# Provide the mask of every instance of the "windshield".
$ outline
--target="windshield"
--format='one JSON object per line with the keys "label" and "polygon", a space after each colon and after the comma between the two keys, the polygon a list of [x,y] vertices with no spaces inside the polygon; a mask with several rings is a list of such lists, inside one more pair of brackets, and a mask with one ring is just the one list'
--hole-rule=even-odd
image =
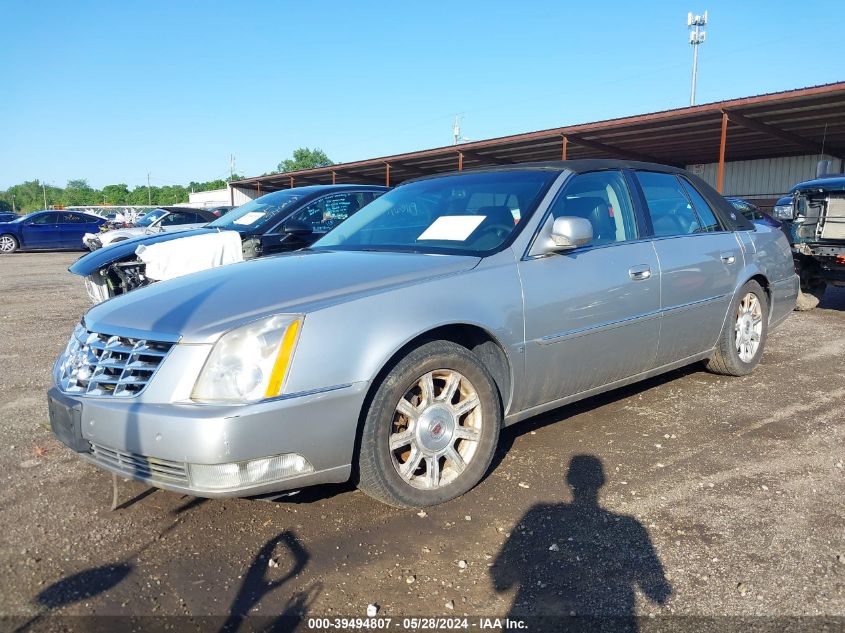
{"label": "windshield", "polygon": [[145,214],[142,218],[137,221],[137,226],[143,227],[147,227],[151,225],[156,221],[161,218],[168,213],[166,210],[161,209],[157,209]]}
{"label": "windshield", "polygon": [[378,198],[314,244],[313,248],[408,251],[432,253],[482,255],[496,250],[521,228],[558,172],[515,170],[440,177],[402,185]]}
{"label": "windshield", "polygon": [[243,205],[229,212],[207,225],[209,227],[220,228],[242,232],[254,232],[263,230],[288,214],[289,207],[304,196],[286,191],[281,191],[262,196]]}

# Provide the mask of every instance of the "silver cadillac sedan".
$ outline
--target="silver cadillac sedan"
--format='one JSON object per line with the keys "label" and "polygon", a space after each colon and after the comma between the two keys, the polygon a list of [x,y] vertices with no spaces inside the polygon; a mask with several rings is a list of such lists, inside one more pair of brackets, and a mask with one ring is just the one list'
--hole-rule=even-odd
{"label": "silver cadillac sedan", "polygon": [[402,184],[376,200],[306,250],[210,270],[147,287],[95,306],[83,318],[54,367],[54,386],[48,393],[51,424],[56,436],[85,459],[104,469],[163,488],[204,497],[259,495],[354,478],[361,490],[388,504],[412,508],[440,503],[469,491],[487,472],[502,428],[559,406],[701,360],[709,371],[736,376],[750,373],[760,361],[769,331],[791,313],[799,289],[788,242],[780,230],[752,225],[706,183],[681,169],[626,161],[591,160],[517,165],[424,178]]}

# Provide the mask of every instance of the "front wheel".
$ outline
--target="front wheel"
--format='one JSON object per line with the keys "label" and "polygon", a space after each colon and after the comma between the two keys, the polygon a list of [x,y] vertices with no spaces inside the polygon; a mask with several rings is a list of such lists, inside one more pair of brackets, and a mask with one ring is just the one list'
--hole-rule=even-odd
{"label": "front wheel", "polygon": [[711,372],[724,375],[739,376],[750,374],[759,362],[762,355],[767,335],[768,319],[768,303],[766,293],[756,281],[749,281],[739,291],[733,301],[713,357],[707,362],[706,367]]}
{"label": "front wheel", "polygon": [[5,254],[9,253],[13,253],[19,248],[19,244],[16,238],[13,235],[5,234],[0,236],[0,252]]}
{"label": "front wheel", "polygon": [[489,467],[497,444],[502,417],[500,400],[495,383],[487,370],[473,353],[464,347],[448,341],[435,341],[423,345],[411,352],[390,371],[378,387],[365,417],[359,457],[359,486],[365,493],[387,504],[399,507],[421,507],[439,504],[464,494],[479,482]]}

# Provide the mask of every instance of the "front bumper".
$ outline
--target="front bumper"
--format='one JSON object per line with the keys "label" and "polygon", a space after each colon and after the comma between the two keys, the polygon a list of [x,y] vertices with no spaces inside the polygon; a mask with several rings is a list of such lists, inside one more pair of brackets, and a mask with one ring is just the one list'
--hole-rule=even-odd
{"label": "front bumper", "polygon": [[[293,394],[269,401],[248,405],[153,404],[125,399],[68,396],[54,387],[49,392],[51,426],[57,438],[86,460],[106,470],[162,488],[201,497],[250,496],[300,488],[316,484],[346,481],[350,475],[358,418],[369,385],[362,382],[301,394]],[[191,469],[192,465],[228,465],[281,455],[300,455],[314,470],[270,481],[213,489],[196,484]]]}

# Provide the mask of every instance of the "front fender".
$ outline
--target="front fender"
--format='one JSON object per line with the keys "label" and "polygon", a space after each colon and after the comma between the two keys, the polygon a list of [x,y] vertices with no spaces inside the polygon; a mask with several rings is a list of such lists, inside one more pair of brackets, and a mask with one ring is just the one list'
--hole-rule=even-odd
{"label": "front fender", "polygon": [[510,367],[511,389],[514,394],[524,375],[524,358],[522,352],[524,329],[521,286],[512,252],[507,250],[485,260],[472,270],[411,284],[329,307],[307,314],[292,365],[287,390],[296,392],[365,381],[371,383],[393,356],[414,339],[434,329],[447,325],[464,324],[478,327],[489,333],[505,352]]}

